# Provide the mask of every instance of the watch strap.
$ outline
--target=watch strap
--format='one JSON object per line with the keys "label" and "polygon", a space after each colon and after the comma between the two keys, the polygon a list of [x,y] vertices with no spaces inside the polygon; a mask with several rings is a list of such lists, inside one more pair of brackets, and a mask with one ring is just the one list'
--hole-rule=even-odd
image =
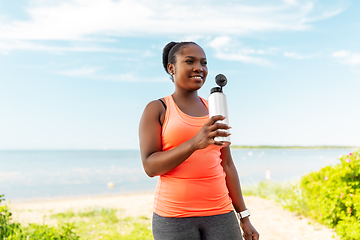
{"label": "watch strap", "polygon": [[239,219],[240,219],[250,216],[250,212],[249,209],[247,209],[241,212],[238,212],[237,215]]}

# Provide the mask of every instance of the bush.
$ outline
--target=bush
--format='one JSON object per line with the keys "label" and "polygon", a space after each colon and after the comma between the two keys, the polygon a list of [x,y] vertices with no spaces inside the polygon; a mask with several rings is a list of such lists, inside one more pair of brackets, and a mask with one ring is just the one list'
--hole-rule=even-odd
{"label": "bush", "polygon": [[275,200],[289,210],[315,219],[319,222],[331,228],[334,228],[339,236],[345,240],[360,240],[360,150],[341,157],[340,163],[334,166],[327,166],[317,172],[313,172],[307,175],[303,176],[299,182],[285,183],[262,182],[254,186],[244,186],[243,191],[245,195],[253,195]]}
{"label": "bush", "polygon": [[8,240],[25,240],[29,239],[44,240],[79,240],[80,238],[74,232],[74,226],[70,224],[65,224],[59,227],[50,226],[46,225],[34,224],[29,224],[29,226],[25,226],[20,228],[15,231],[15,233],[9,236]]}
{"label": "bush", "polygon": [[360,239],[360,150],[341,157],[340,163],[334,166],[328,166],[317,172],[311,173],[302,177],[300,184],[300,188],[302,192],[301,196],[308,208],[307,215],[330,227],[335,229],[338,235],[342,236],[343,239],[350,240]]}
{"label": "bush", "polygon": [[126,240],[134,240],[138,239],[147,240],[153,239],[151,229],[151,222],[149,218],[145,217],[136,217],[138,218],[124,216],[123,211],[116,209],[96,208],[85,209],[78,212],[69,211],[61,213],[54,214],[49,217],[55,219],[59,222],[76,223],[76,233],[84,240],[100,239],[107,240]]}
{"label": "bush", "polygon": [[[0,207],[0,239],[6,239],[10,236],[14,234],[20,227],[20,224],[18,223],[12,223],[12,214],[8,209],[7,205],[3,205],[1,206]],[[0,195],[0,206],[3,201],[4,201],[3,196],[5,195]]]}
{"label": "bush", "polygon": [[[27,226],[23,226],[19,223],[13,222],[12,218],[12,214],[9,210],[7,205],[0,205],[0,240],[59,240],[100,239],[108,240],[119,239],[129,240],[144,239],[153,239],[151,229],[151,223],[150,219],[143,217],[136,218],[130,217],[124,217],[121,210],[113,209],[94,208],[79,212],[74,212],[70,211],[51,215],[51,217],[58,220],[60,226],[50,226],[43,224],[30,224]],[[4,201],[3,196],[5,195],[0,195],[0,204]]]}
{"label": "bush", "polygon": [[[9,210],[7,205],[2,205],[4,206],[0,206],[0,240],[25,240],[29,239],[44,240],[78,240],[79,238],[74,232],[74,226],[71,224],[65,224],[59,227],[55,227],[51,226],[35,224],[29,224],[29,226],[21,226],[21,224],[12,221],[12,214]],[[0,203],[4,201],[3,196],[5,195],[0,195]]]}

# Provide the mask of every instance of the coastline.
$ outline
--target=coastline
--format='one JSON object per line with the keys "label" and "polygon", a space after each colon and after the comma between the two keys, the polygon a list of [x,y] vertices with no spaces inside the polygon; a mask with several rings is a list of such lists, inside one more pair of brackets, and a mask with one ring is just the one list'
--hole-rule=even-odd
{"label": "coastline", "polygon": [[[56,220],[50,218],[50,215],[71,210],[75,212],[93,208],[104,208],[121,209],[124,216],[137,217],[144,216],[151,220],[152,216],[152,210],[154,195],[154,191],[131,193],[107,196],[96,196],[50,199],[41,201],[35,200],[24,202],[11,203],[9,207],[13,214],[13,219],[23,224],[33,223],[46,224],[57,224]],[[272,200],[266,200],[258,197],[250,196],[244,196],[247,206],[251,212],[251,221],[259,232],[262,240],[289,239],[310,239],[317,240],[340,239],[339,237],[331,238],[335,234],[333,230],[329,229],[324,226],[314,222],[313,220],[297,215],[286,210]]]}
{"label": "coastline", "polygon": [[154,190],[146,190],[128,191],[112,193],[94,194],[72,195],[57,196],[49,197],[40,197],[22,198],[18,198],[10,200],[6,199],[6,194],[5,197],[5,201],[4,201],[6,204],[17,205],[36,203],[43,202],[52,202],[65,201],[69,201],[78,199],[107,198],[115,197],[120,196],[133,195],[153,193],[156,190],[152,189]]}

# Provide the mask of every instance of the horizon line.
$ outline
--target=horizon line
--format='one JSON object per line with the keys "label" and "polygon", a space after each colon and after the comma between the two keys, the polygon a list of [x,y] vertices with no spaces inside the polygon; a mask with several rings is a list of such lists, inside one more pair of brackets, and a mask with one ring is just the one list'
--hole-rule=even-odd
{"label": "horizon line", "polygon": [[[326,148],[360,148],[360,146],[338,145],[230,145],[230,148],[244,148],[242,149],[251,148],[281,148],[285,149],[290,148],[314,149],[315,148],[321,149],[321,148],[325,149]],[[141,150],[138,148],[61,148],[55,149],[57,148],[51,148],[47,149],[45,148],[28,149],[24,148],[23,149],[19,148],[12,148],[10,149],[0,149],[0,151],[112,151],[133,150]]]}

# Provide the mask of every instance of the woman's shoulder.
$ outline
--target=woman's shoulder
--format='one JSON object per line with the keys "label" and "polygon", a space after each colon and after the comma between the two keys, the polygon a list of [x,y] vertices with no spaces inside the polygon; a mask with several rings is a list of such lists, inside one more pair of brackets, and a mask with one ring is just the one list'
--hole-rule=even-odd
{"label": "woman's shoulder", "polygon": [[166,108],[165,98],[161,98],[159,99],[153,100],[149,102],[145,108],[144,112],[149,112],[149,113],[157,115],[160,114],[160,115],[165,112]]}
{"label": "woman's shoulder", "polygon": [[160,107],[164,108],[164,104],[166,107],[165,103],[166,105],[165,96],[164,98],[160,98],[155,100],[150,101],[147,105],[146,108],[160,108]]}
{"label": "woman's shoulder", "polygon": [[[161,99],[154,100],[148,103],[143,112],[142,119],[149,124],[152,122],[158,122],[162,127],[162,125],[164,121],[166,110],[165,99],[163,98],[159,98]],[[162,100],[163,102],[159,101]]]}

